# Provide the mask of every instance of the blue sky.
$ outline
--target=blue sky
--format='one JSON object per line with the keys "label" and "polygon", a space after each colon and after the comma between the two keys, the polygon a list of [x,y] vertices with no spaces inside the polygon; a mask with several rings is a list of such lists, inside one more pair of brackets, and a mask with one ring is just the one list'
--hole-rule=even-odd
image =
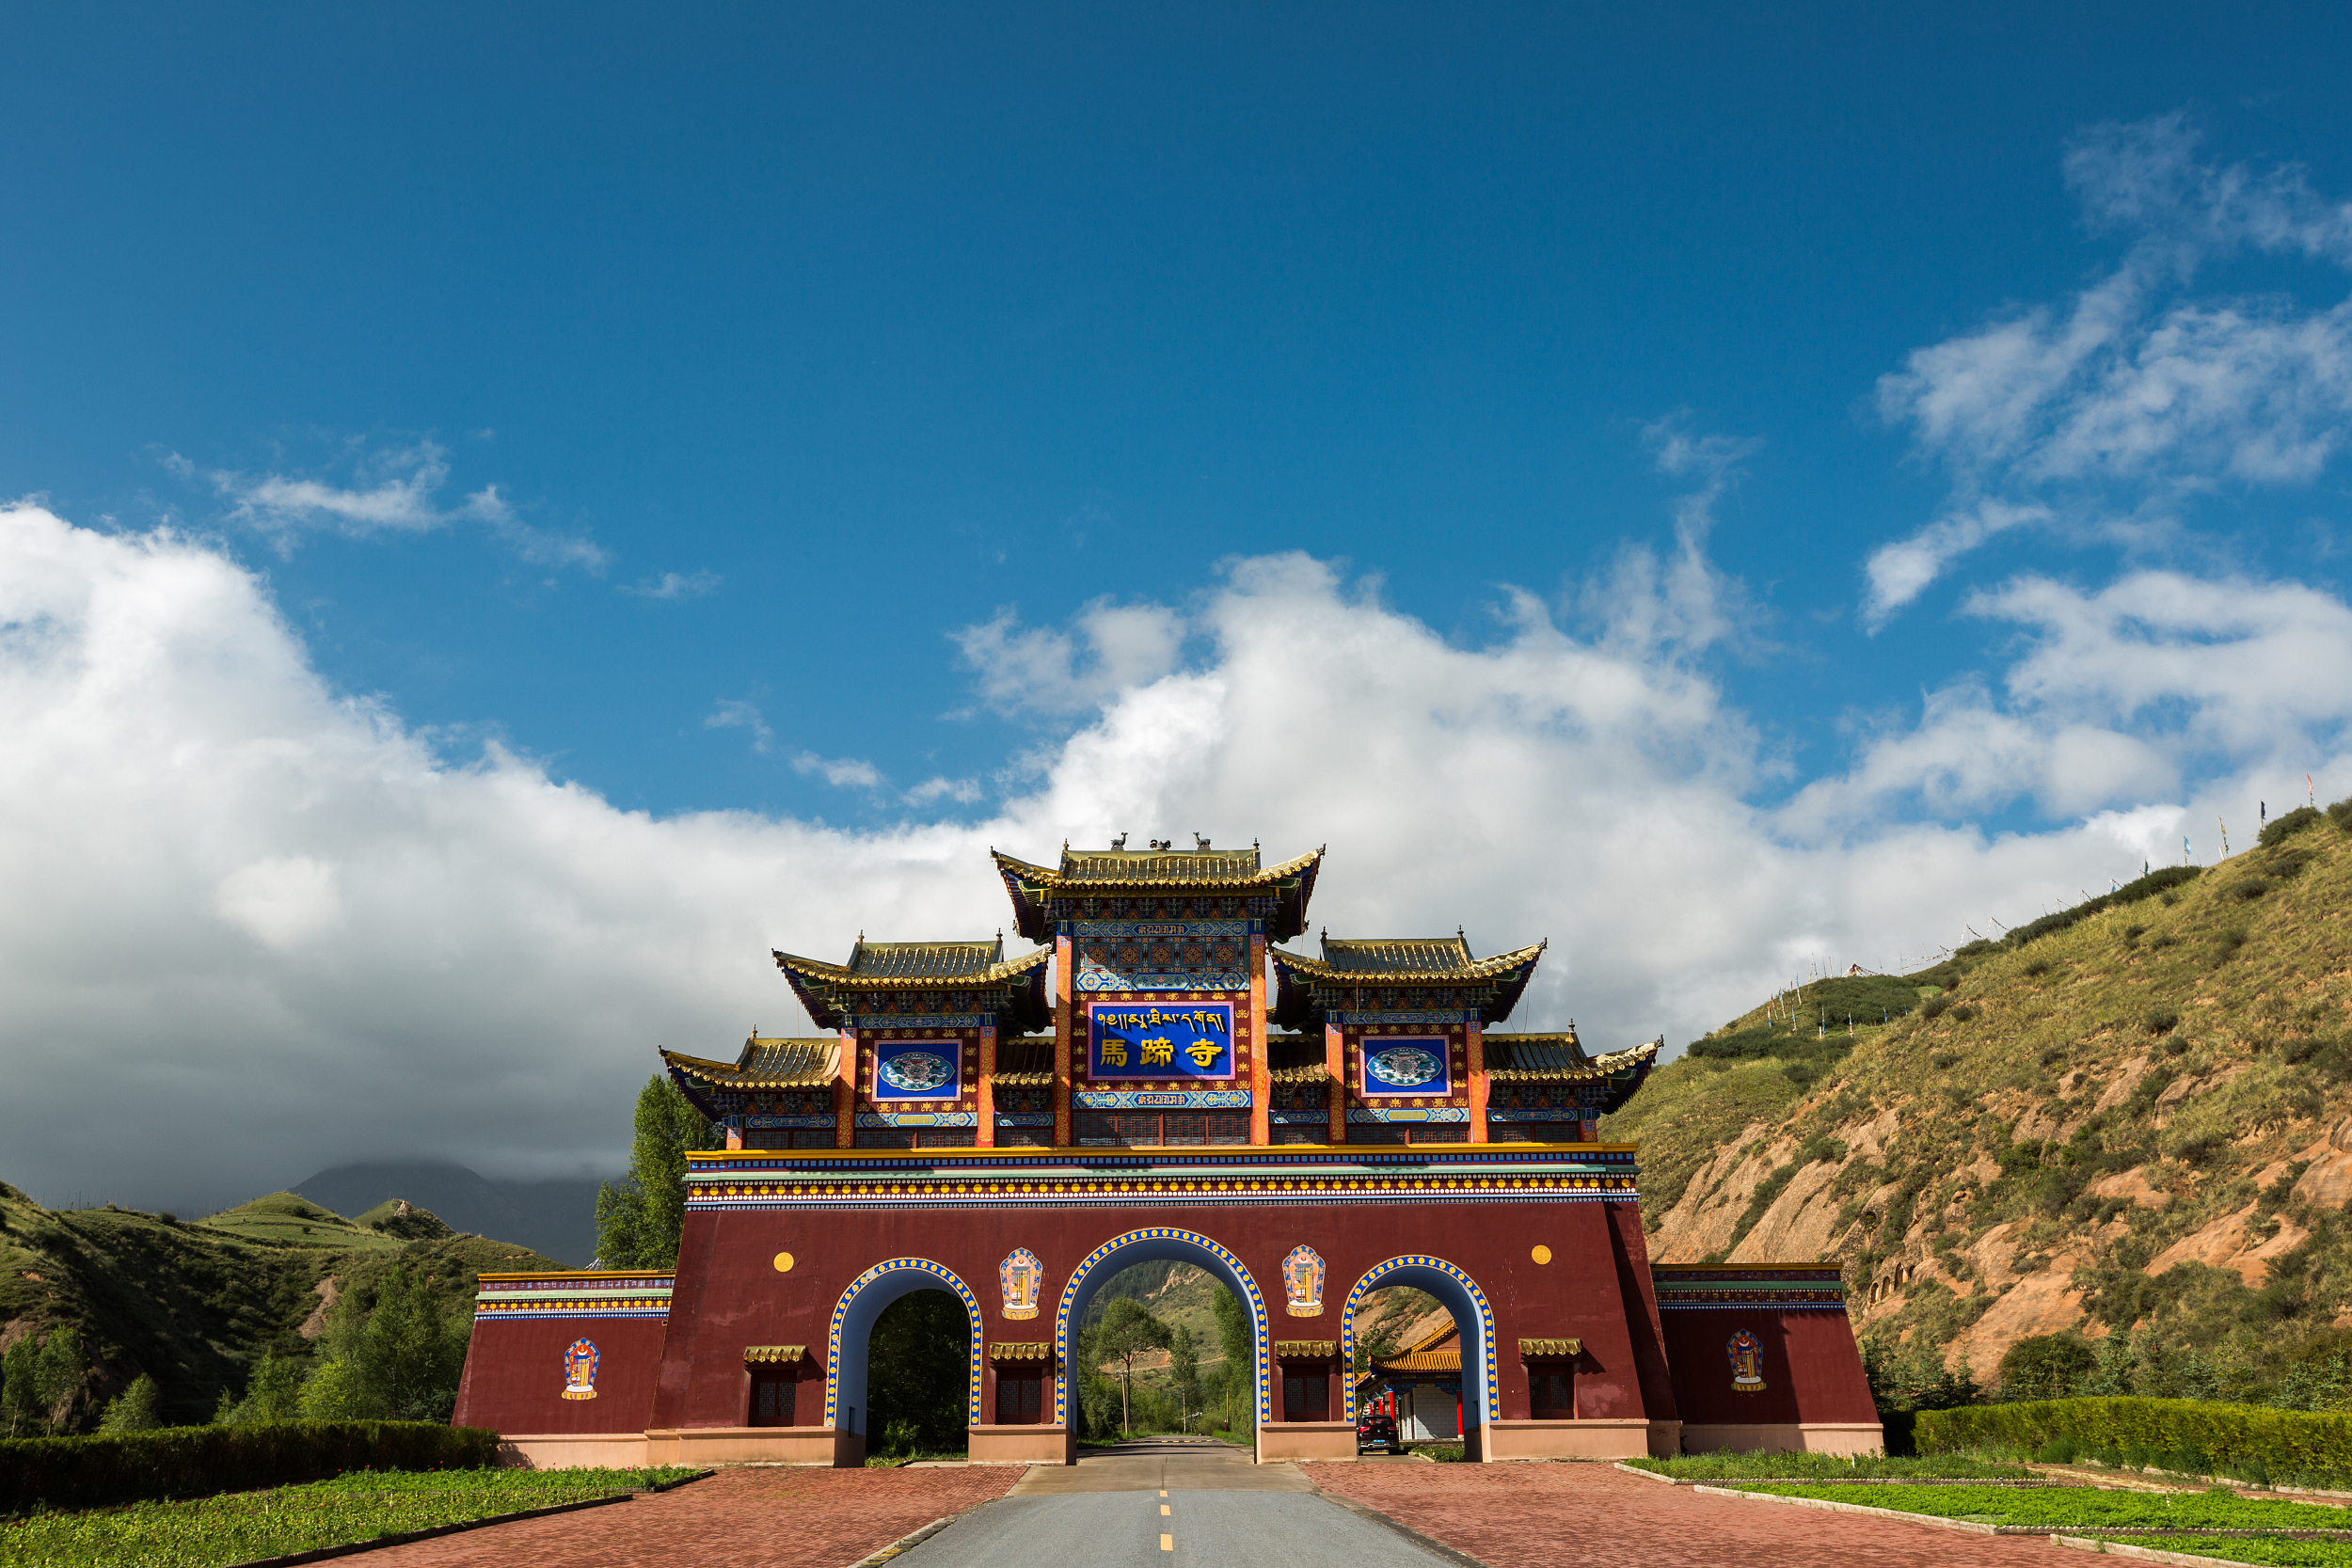
{"label": "blue sky", "polygon": [[[1540,1006],[1687,1037],[1808,962],[1884,961],[1955,939],[1973,912],[2022,918],[2189,832],[2199,860],[2312,772],[2344,793],[2346,300],[2352,130],[2339,7],[2009,6],[1934,15],[1859,6],[1615,9],[1130,8],[51,8],[0,31],[0,496],[22,498],[18,582],[116,583],[136,604],[111,626],[176,626],[226,661],[167,713],[18,667],[18,721],[73,738],[53,782],[171,736],[176,758],[338,734],[385,754],[283,800],[235,770],[180,781],[184,831],[140,851],[63,820],[67,794],[15,801],[63,879],[190,889],[153,940],[199,949],[224,920],[255,943],[254,1006],[315,1042],[323,1016],[383,1012],[339,1049],[375,1063],[450,1023],[400,1010],[433,958],[365,993],[336,989],[373,897],[394,928],[439,920],[357,870],[405,804],[361,803],[392,757],[440,791],[547,790],[493,845],[581,810],[578,856],[645,829],[649,865],[704,830],[750,835],[652,905],[741,910],[677,939],[740,942],[723,1004],[653,983],[595,1014],[599,1084],[626,1087],[665,1016],[700,1040],[774,989],[763,942],[834,949],[864,921],[995,920],[978,847],[1032,851],[1098,830],[1333,841],[1332,916],[1558,942],[1603,954]],[[1444,822],[1520,746],[1557,787],[1485,803],[1469,849]],[[79,587],[0,615],[103,664]],[[118,1037],[64,1002],[0,1050],[100,1050]],[[1215,786],[1132,771],[1176,734],[1232,762]],[[1645,943],[1610,953],[1607,919],[1534,881],[1656,911]],[[1515,847],[1510,812],[1583,824],[1539,856]],[[978,892],[953,906],[906,866],[953,866]],[[600,1150],[550,1128],[531,1156],[546,1166]],[[335,800],[334,827],[290,829],[287,799]],[[164,638],[174,681],[215,666]],[[437,897],[499,903],[453,869]],[[418,827],[417,855],[465,836]]]}

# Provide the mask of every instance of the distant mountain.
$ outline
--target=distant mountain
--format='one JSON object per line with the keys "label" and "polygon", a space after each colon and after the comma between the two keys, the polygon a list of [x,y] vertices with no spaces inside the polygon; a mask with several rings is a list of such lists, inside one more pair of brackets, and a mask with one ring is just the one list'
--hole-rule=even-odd
{"label": "distant mountain", "polygon": [[574,1267],[586,1266],[596,1254],[595,1197],[599,1179],[584,1177],[525,1181],[489,1180],[455,1163],[414,1161],[351,1164],[322,1171],[290,1189],[339,1214],[362,1215],[391,1200],[403,1200],[429,1212],[458,1231],[518,1242],[546,1256]]}
{"label": "distant mountain", "polygon": [[264,1351],[307,1361],[336,1301],[354,1290],[368,1293],[395,1267],[413,1271],[453,1316],[469,1313],[479,1272],[544,1272],[564,1266],[515,1243],[448,1234],[421,1208],[401,1215],[389,1206],[374,1224],[361,1225],[294,1194],[273,1194],[195,1221],[113,1208],[49,1211],[0,1181],[0,1321],[11,1334],[70,1323],[78,1329],[92,1364],[74,1402],[80,1426],[141,1372],[156,1378],[167,1422],[201,1422],[212,1414],[222,1392],[242,1392],[253,1359]]}

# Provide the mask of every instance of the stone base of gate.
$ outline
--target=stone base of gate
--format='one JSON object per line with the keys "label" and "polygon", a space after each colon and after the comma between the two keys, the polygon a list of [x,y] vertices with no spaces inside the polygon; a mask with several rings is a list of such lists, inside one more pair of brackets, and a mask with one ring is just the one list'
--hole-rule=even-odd
{"label": "stone base of gate", "polygon": [[1689,1423],[1683,1427],[1681,1450],[1693,1453],[1713,1450],[1787,1452],[1817,1452],[1847,1456],[1884,1451],[1883,1431],[1880,1423]]}
{"label": "stone base of gate", "polygon": [[645,1433],[646,1464],[699,1465],[739,1464],[790,1465],[861,1467],[866,1456],[866,1439],[860,1434],[825,1427],[715,1428],[653,1429]]}
{"label": "stone base of gate", "polygon": [[1061,1465],[1072,1461],[1068,1435],[1063,1425],[979,1425],[969,1428],[969,1464],[1029,1465],[1036,1464]]}
{"label": "stone base of gate", "polygon": [[1618,1459],[1669,1456],[1679,1452],[1680,1422],[1631,1418],[1587,1418],[1583,1419],[1499,1419],[1483,1424],[1485,1458],[1496,1462],[1547,1459]]}
{"label": "stone base of gate", "polygon": [[1352,1461],[1358,1457],[1357,1428],[1353,1422],[1286,1421],[1261,1425],[1258,1430],[1257,1456],[1260,1463],[1293,1461]]}
{"label": "stone base of gate", "polygon": [[501,1436],[497,1451],[500,1465],[531,1469],[557,1469],[580,1467],[639,1468],[648,1465],[646,1435],[639,1432],[609,1433],[515,1434]]}

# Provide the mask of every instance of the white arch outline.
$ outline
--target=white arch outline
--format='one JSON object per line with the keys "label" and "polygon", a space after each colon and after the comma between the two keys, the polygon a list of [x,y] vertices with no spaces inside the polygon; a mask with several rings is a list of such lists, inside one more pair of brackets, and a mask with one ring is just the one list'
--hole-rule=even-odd
{"label": "white arch outline", "polygon": [[1264,1299],[1250,1272],[1230,1249],[1197,1232],[1174,1227],[1156,1227],[1129,1231],[1100,1245],[1076,1267],[1060,1298],[1055,1328],[1056,1375],[1055,1419],[1068,1431],[1069,1373],[1068,1363],[1071,1316],[1083,1282],[1097,1266],[1117,1253],[1134,1245],[1157,1243],[1188,1245],[1200,1249],[1223,1265],[1238,1288],[1252,1323],[1258,1420],[1262,1426],[1272,1420],[1268,1370],[1271,1352],[1269,1322]]}
{"label": "white arch outline", "polygon": [[1375,1266],[1359,1280],[1343,1307],[1341,1326],[1341,1356],[1343,1366],[1350,1369],[1344,1403],[1345,1418],[1352,1423],[1359,1418],[1356,1381],[1353,1375],[1356,1313],[1367,1292],[1386,1275],[1407,1269],[1435,1274],[1449,1280],[1465,1293],[1477,1319],[1479,1345],[1476,1371],[1481,1389],[1475,1408],[1483,1410],[1486,1424],[1501,1420],[1494,1317],[1482,1291],[1468,1274],[1444,1259],[1426,1255],[1407,1255],[1392,1258]]}

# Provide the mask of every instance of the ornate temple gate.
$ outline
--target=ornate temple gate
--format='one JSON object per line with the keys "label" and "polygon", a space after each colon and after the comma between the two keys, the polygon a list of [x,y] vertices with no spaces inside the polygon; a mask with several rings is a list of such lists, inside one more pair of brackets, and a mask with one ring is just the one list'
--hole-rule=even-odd
{"label": "ornate temple gate", "polygon": [[[1206,847],[1065,854],[1057,870],[996,856],[1022,933],[1048,946],[1009,960],[998,942],[858,943],[846,965],[776,955],[826,1038],[749,1040],[734,1064],[665,1053],[675,1078],[729,1146],[692,1155],[676,1275],[485,1275],[456,1420],[500,1429],[518,1461],[862,1464],[869,1438],[866,1339],[882,1308],[914,1289],[954,1293],[972,1326],[965,1398],[973,1462],[1064,1462],[1076,1455],[1072,1338],[1094,1291],[1130,1263],[1175,1259],[1203,1268],[1234,1291],[1250,1317],[1260,1459],[1354,1459],[1356,1319],[1371,1291],[1410,1284],[1441,1301],[1457,1323],[1464,1444],[1480,1460],[1678,1452],[1694,1399],[1708,1445],[1867,1449],[1881,1438],[1831,1267],[1656,1270],[1645,1256],[1633,1148],[1597,1143],[1593,1123],[1640,1086],[1658,1045],[1588,1058],[1573,1034],[1499,1035],[1543,951],[1540,944],[1480,960],[1456,938],[1323,942],[1316,958],[1269,945],[1300,934],[1321,852],[1277,865]],[[1732,1359],[1703,1347],[1726,1323]]]}

